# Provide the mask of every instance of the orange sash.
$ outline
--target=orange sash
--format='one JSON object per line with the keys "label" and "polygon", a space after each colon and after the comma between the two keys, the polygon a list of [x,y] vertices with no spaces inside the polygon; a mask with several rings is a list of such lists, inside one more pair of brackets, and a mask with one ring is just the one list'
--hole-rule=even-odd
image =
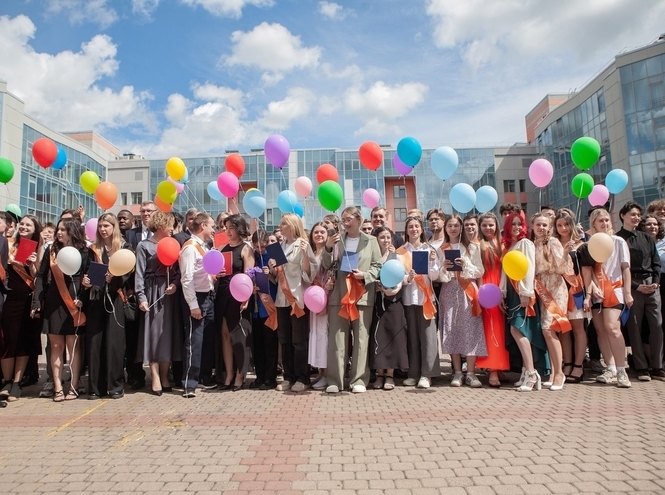
{"label": "orange sash", "polygon": [[[529,298],[529,303],[526,308],[526,316],[529,317],[536,316],[535,307],[536,299],[534,295]],[[509,280],[519,298],[519,291],[518,282],[513,280],[508,277]]]}
{"label": "orange sash", "polygon": [[599,284],[604,296],[602,304],[602,307],[606,308],[610,308],[621,304],[613,290],[622,287],[623,283],[622,278],[612,283],[609,279],[601,263],[596,263],[593,268],[594,274],[598,283]]}
{"label": "orange sash", "polygon": [[563,333],[572,330],[571,324],[563,310],[557,303],[549,291],[541,281],[537,278],[534,279],[534,287],[537,293],[544,305],[547,311],[553,318],[551,329],[557,332]]}
{"label": "orange sash", "polygon": [[567,310],[571,312],[578,309],[575,303],[574,299],[574,295],[583,292],[583,283],[582,279],[580,275],[568,274],[564,274],[563,276],[566,281],[570,286],[569,290],[569,294]]}
{"label": "orange sash", "polygon": [[12,261],[11,264],[14,270],[26,284],[34,291],[34,279],[32,275],[27,272],[24,265],[15,261]]}
{"label": "orange sash", "polygon": [[361,316],[357,307],[357,303],[366,292],[365,287],[361,280],[356,279],[352,274],[348,274],[345,278],[345,282],[347,287],[347,293],[342,297],[341,302],[342,306],[338,314],[344,318],[354,321]]}
{"label": "orange sash", "polygon": [[201,256],[205,256],[205,251],[200,244],[196,242],[192,239],[189,239],[183,243],[181,250],[182,253],[182,251],[185,247],[190,245],[194,245]]}
{"label": "orange sash", "polygon": [[86,317],[82,310],[76,306],[65,281],[63,273],[57,265],[57,262],[55,256],[51,256],[50,265],[51,271],[59,293],[65,305],[73,320],[75,327],[84,326],[86,323]]}
{"label": "orange sash", "polygon": [[268,317],[264,325],[273,330],[277,330],[278,326],[277,314],[277,310],[275,304],[270,295],[263,293],[258,293],[259,297],[265,308],[268,313]]}
{"label": "orange sash", "polygon": [[296,298],[294,297],[292,293],[285,274],[282,265],[277,267],[278,279],[280,288],[286,298],[292,309],[290,314],[295,316],[299,318],[305,315],[305,311],[298,306]]}
{"label": "orange sash", "polygon": [[419,274],[414,277],[414,280],[419,289],[423,291],[425,298],[423,305],[423,313],[424,317],[428,320],[432,320],[435,316],[437,311],[435,306],[433,302],[434,292],[431,283],[426,279],[424,275]]}

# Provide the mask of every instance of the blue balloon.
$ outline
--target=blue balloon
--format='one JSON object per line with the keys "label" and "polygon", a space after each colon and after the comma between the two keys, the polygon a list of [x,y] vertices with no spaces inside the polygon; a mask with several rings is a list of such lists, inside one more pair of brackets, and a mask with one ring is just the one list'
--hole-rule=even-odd
{"label": "blue balloon", "polygon": [[286,190],[279,193],[277,200],[278,206],[282,213],[295,213],[295,208],[298,203],[295,193],[289,190]]}
{"label": "blue balloon", "polygon": [[217,183],[217,181],[211,181],[207,186],[207,192],[211,199],[212,199],[216,201],[221,201],[224,197],[222,193],[219,190]]}
{"label": "blue balloon", "polygon": [[405,137],[398,142],[397,149],[397,154],[401,161],[408,166],[413,167],[419,162],[422,156],[422,148],[419,142],[414,137]]}
{"label": "blue balloon", "polygon": [[620,169],[612,169],[607,175],[605,179],[605,184],[607,188],[611,194],[618,194],[627,186],[628,182],[628,174],[624,170]]}
{"label": "blue balloon", "polygon": [[485,213],[491,210],[496,206],[498,199],[498,195],[496,190],[491,186],[486,185],[479,188],[476,192],[476,198],[475,205],[477,210],[481,213]]}
{"label": "blue balloon", "polygon": [[179,181],[178,182],[182,184],[186,184],[189,182],[189,178],[188,171],[189,170],[185,169],[185,174],[183,178]]}
{"label": "blue balloon", "polygon": [[266,206],[266,199],[260,191],[250,191],[249,193],[245,194],[242,201],[244,210],[250,217],[255,218],[259,218],[265,212]]}
{"label": "blue balloon", "polygon": [[447,146],[443,146],[436,149],[431,156],[431,166],[434,173],[437,177],[444,181],[450,178],[454,174],[458,167],[459,163],[459,159],[455,150]]}
{"label": "blue balloon", "polygon": [[303,206],[298,203],[299,204],[296,204],[294,208],[294,212],[300,217],[302,218],[304,215],[304,210]]}
{"label": "blue balloon", "polygon": [[450,192],[449,199],[454,209],[461,213],[466,213],[470,211],[474,208],[476,201],[476,193],[471,185],[464,183],[454,185]]}
{"label": "blue balloon", "polygon": [[67,162],[67,157],[66,153],[64,149],[58,146],[57,148],[58,150],[57,156],[51,167],[52,168],[56,170],[60,170],[64,168],[66,166]]}
{"label": "blue balloon", "polygon": [[402,262],[396,259],[392,259],[385,262],[382,267],[379,274],[381,283],[385,288],[394,288],[402,281],[406,273],[406,270]]}

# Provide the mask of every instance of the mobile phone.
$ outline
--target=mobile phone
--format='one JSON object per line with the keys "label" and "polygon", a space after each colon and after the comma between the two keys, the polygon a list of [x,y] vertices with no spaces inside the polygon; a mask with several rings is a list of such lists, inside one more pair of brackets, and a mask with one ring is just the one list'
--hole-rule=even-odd
{"label": "mobile phone", "polygon": [[337,234],[336,230],[332,228],[329,228],[327,231],[329,237],[331,237]]}

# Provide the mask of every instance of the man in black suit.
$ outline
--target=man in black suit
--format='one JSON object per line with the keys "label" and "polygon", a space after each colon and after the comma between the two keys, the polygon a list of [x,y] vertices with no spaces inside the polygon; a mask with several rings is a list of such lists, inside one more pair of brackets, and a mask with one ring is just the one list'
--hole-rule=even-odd
{"label": "man in black suit", "polygon": [[134,228],[134,216],[131,211],[124,209],[118,212],[117,216],[119,228],[124,239],[127,240],[127,232],[133,228]]}
{"label": "man in black suit", "polygon": [[181,247],[191,236],[191,229],[192,223],[194,219],[199,212],[196,208],[191,208],[186,211],[185,216],[185,224],[182,231],[178,233],[173,236],[179,243]]}
{"label": "man in black suit", "polygon": [[135,251],[139,243],[143,240],[150,238],[152,234],[147,227],[148,222],[152,216],[157,210],[156,204],[152,201],[145,201],[141,203],[140,209],[141,219],[142,220],[141,224],[137,227],[126,231],[126,240],[132,247]]}

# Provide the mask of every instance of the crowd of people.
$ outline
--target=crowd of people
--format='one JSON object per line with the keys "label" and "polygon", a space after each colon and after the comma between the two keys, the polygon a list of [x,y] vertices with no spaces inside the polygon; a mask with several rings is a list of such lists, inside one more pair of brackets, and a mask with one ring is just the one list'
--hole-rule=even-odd
{"label": "crowd of people", "polygon": [[[276,231],[266,232],[237,214],[223,213],[215,219],[203,212],[163,213],[150,201],[141,204],[139,226],[128,210],[100,215],[93,238],[86,238],[83,210],[65,210],[57,222],[42,224],[35,216],[0,213],[0,301],[4,301],[0,319],[1,407],[20,399],[23,388],[39,382],[38,357],[45,351],[47,378],[39,395],[57,402],[76,400],[84,391],[88,399],[123,398],[126,386],[160,395],[176,390],[189,399],[202,390],[237,391],[244,388],[298,392],[311,388],[333,394],[346,390],[362,394],[368,387],[389,391],[397,386],[429,388],[441,374],[440,353],[451,355],[450,387],[483,387],[478,374],[486,373],[489,387],[508,386],[505,372],[521,373],[514,389],[524,392],[546,388],[554,392],[589,379],[587,372],[596,371],[595,382],[631,387],[627,367],[638,380],[665,379],[663,360],[662,274],[665,270],[665,200],[657,200],[644,209],[632,200],[620,208],[621,227],[615,234],[609,212],[600,206],[590,209],[586,233],[570,210],[545,207],[528,219],[518,205],[502,204],[499,218],[492,213],[462,217],[438,209],[409,211],[402,236],[388,228],[386,209],[377,206],[365,220],[357,207],[346,207],[339,217],[331,213],[306,230],[298,214],[285,213]],[[111,256],[125,248],[136,253],[135,269],[120,277],[107,270]],[[501,260],[514,250],[528,259],[526,275],[518,281],[506,276]],[[613,251],[602,264],[594,259],[587,241],[597,232],[611,236]],[[81,268],[71,276],[58,265],[58,253],[70,245],[81,253]],[[381,267],[396,259],[404,269],[403,277],[391,287],[382,284]],[[249,275],[253,289],[244,301],[234,293],[234,275]],[[327,297],[316,313],[306,303],[310,286],[319,286]],[[225,259],[221,271],[211,274],[205,255],[216,248]],[[170,263],[159,253],[161,243],[174,237],[180,248]],[[502,298],[493,305],[483,300],[478,289],[492,284],[500,289]],[[68,385],[64,364],[69,363]]]}

